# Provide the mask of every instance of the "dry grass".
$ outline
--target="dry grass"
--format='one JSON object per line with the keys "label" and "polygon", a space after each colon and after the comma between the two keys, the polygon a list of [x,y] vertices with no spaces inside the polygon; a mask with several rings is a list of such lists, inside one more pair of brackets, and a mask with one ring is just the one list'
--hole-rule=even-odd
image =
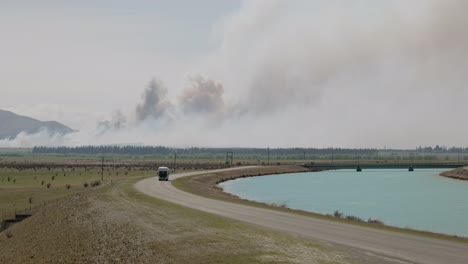
{"label": "dry grass", "polygon": [[450,171],[441,173],[440,175],[443,176],[455,179],[464,180],[468,180],[468,167],[461,167],[463,168],[458,168]]}
{"label": "dry grass", "polygon": [[[4,217],[8,217],[16,211],[20,211],[29,210],[30,207],[35,207],[59,198],[85,190],[84,182],[93,182],[100,181],[101,175],[101,171],[99,167],[76,167],[72,166],[66,167],[55,167],[44,164],[37,165],[24,163],[28,167],[23,167],[11,164],[6,167],[0,167],[0,218]],[[116,168],[111,167],[105,169],[105,181],[127,177],[132,177],[155,174],[154,170],[143,170],[139,167],[135,168],[122,167]],[[128,176],[124,176],[126,172]]]}

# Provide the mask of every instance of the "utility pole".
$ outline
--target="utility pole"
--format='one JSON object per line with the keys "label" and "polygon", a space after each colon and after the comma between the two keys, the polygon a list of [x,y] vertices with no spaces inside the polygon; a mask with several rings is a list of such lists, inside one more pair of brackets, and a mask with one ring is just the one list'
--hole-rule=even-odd
{"label": "utility pole", "polygon": [[226,152],[226,159],[225,164],[231,166],[232,166],[233,162],[233,152]]}
{"label": "utility pole", "polygon": [[103,181],[104,169],[104,156],[102,156],[101,169],[101,181]]}
{"label": "utility pole", "polygon": [[268,150],[267,159],[267,163],[269,166],[270,162],[270,148],[268,148],[267,152]]}

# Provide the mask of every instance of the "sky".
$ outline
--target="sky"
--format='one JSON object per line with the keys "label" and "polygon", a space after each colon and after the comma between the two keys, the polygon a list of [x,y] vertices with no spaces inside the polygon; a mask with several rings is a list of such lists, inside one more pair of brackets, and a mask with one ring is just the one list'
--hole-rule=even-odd
{"label": "sky", "polygon": [[0,147],[27,147],[37,145],[140,144],[146,145],[224,147],[296,147],[411,148],[434,145],[467,147],[468,55],[468,20],[464,13],[468,6],[468,2],[461,0],[387,0],[331,0],[197,1],[111,1],[10,1],[0,0],[0,108],[42,120],[55,120],[80,131],[64,137],[43,132],[33,135],[22,134],[15,139],[0,141]]}

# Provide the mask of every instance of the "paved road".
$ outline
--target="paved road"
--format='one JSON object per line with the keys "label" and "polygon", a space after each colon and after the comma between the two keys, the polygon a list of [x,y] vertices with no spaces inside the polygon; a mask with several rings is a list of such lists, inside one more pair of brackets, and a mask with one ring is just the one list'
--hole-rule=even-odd
{"label": "paved road", "polygon": [[[329,221],[288,213],[242,205],[205,198],[182,191],[172,186],[170,182],[159,182],[155,176],[138,182],[134,186],[142,193],[192,208],[222,216],[298,235],[316,240],[321,240],[361,249],[399,259],[417,263],[438,264],[468,264],[468,245],[454,242],[404,234]],[[171,179],[199,174],[203,172],[191,172],[171,175]]]}

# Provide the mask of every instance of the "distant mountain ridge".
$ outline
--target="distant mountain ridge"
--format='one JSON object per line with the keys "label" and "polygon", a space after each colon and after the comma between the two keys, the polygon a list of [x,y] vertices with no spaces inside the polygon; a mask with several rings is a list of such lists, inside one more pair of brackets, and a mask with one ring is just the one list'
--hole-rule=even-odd
{"label": "distant mountain ridge", "polygon": [[39,132],[45,130],[50,134],[58,134],[62,135],[74,132],[76,131],[58,122],[54,121],[42,121],[28,117],[19,115],[9,111],[4,110],[0,110],[0,139],[13,139],[22,132],[29,134],[34,134]]}

